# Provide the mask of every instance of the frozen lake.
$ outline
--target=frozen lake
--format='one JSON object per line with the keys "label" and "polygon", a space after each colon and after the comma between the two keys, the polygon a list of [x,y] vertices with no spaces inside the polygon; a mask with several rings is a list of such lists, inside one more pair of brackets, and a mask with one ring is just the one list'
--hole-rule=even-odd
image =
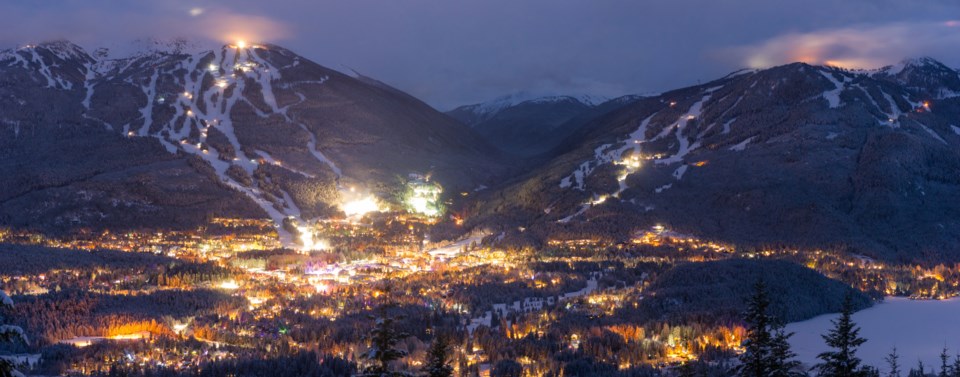
{"label": "frozen lake", "polygon": [[[852,319],[861,327],[860,335],[868,340],[859,348],[858,355],[866,363],[880,369],[883,374],[887,369],[884,358],[895,345],[899,353],[901,366],[904,376],[908,369],[917,365],[918,360],[922,360],[927,371],[933,366],[939,371],[939,354],[945,345],[949,348],[948,353],[951,359],[960,352],[960,299],[938,300],[916,300],[888,297],[884,302],[854,314]],[[795,333],[791,340],[794,351],[798,354],[798,360],[811,367],[819,361],[816,356],[827,349],[820,335],[826,333],[832,327],[831,320],[837,318],[839,314],[827,314],[805,321],[788,324],[787,329]]]}

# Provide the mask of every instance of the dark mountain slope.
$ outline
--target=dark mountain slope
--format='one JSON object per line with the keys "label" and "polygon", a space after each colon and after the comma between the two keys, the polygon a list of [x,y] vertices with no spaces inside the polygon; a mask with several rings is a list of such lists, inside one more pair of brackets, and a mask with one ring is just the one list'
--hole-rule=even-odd
{"label": "dark mountain slope", "polygon": [[[873,72],[854,72],[797,63],[754,72],[741,72],[704,85],[669,92],[643,100],[595,120],[576,137],[582,140],[569,151],[515,184],[481,198],[473,214],[475,224],[507,224],[508,241],[540,243],[551,237],[606,237],[626,240],[635,232],[660,222],[683,232],[744,246],[789,245],[804,247],[849,246],[862,253],[885,258],[928,261],[960,259],[960,158],[960,131],[956,119],[960,118],[957,75],[943,73],[941,65],[923,59]],[[893,73],[899,72],[928,72],[924,79],[912,78],[907,83]],[[525,227],[523,233],[510,225]]]}
{"label": "dark mountain slope", "polygon": [[473,131],[406,94],[368,78],[354,78],[316,64],[278,46],[262,45],[189,51],[183,43],[141,51],[129,57],[111,58],[99,51],[94,57],[69,42],[55,42],[5,51],[0,54],[0,170],[8,179],[0,185],[0,221],[7,226],[66,229],[83,226],[194,226],[210,216],[268,216],[279,223],[289,216],[300,219],[337,216],[345,202],[373,194],[386,205],[397,200],[392,194],[409,174],[428,175],[449,193],[472,189],[503,170],[497,152]]}

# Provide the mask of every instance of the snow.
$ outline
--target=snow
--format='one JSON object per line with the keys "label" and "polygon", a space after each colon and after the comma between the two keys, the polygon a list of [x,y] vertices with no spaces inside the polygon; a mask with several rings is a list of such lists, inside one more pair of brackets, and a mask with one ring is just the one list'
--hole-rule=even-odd
{"label": "snow", "polygon": [[679,146],[677,153],[669,157],[656,160],[655,164],[669,164],[681,162],[686,155],[700,146],[700,142],[698,141],[692,143],[685,137],[681,135],[691,120],[697,119],[700,115],[703,103],[707,101],[712,96],[708,91],[701,100],[692,105],[685,115],[681,116],[675,133]]}
{"label": "snow", "polygon": [[585,203],[587,204],[582,204],[580,209],[576,212],[573,214],[558,220],[559,223],[566,223],[570,221],[574,218],[584,213],[591,207],[591,203]]}
{"label": "snow", "polygon": [[[559,301],[567,300],[583,296],[594,292],[598,287],[598,283],[597,276],[592,276],[586,283],[586,287],[577,291],[565,293],[558,296]],[[540,297],[529,297],[516,301],[513,303],[508,303],[494,304],[493,307],[509,313],[510,309],[517,311],[523,311],[523,306],[519,303],[535,301],[542,303],[548,303],[547,299]],[[467,327],[468,333],[471,334],[480,326],[492,327],[492,311],[487,311],[482,315],[471,319]]]}
{"label": "snow", "polygon": [[587,281],[587,286],[580,290],[574,292],[570,292],[562,295],[560,295],[560,300],[565,300],[574,298],[586,295],[591,293],[595,291],[598,287],[598,283],[597,278],[593,277]]}
{"label": "snow", "polygon": [[673,176],[678,180],[680,180],[687,170],[688,169],[688,165],[684,164],[679,167],[674,171]]}
{"label": "snow", "polygon": [[10,325],[0,325],[0,333],[5,335],[19,338],[23,343],[28,343],[28,339],[25,333],[21,327]]}
{"label": "snow", "polygon": [[[138,133],[139,136],[147,136],[149,132],[149,129],[152,123],[153,108],[156,98],[156,86],[159,75],[159,71],[155,69],[147,86],[141,88],[147,97],[146,105],[140,110],[144,123]],[[88,90],[88,92],[91,96],[93,89],[91,85]]]}
{"label": "snow", "polygon": [[605,163],[613,161],[613,156],[604,152],[612,145],[610,144],[603,144],[594,150],[594,160],[584,162],[570,175],[561,180],[560,187],[563,188],[567,188],[573,186],[571,179],[576,182],[574,187],[577,189],[583,191],[585,187],[584,179],[592,173],[595,168]]}
{"label": "snow", "polygon": [[1,290],[0,291],[0,305],[8,307],[12,307],[14,304],[12,300],[9,295],[5,292]]}
{"label": "snow", "polygon": [[666,184],[655,189],[655,193],[659,194],[660,193],[669,189],[672,187],[672,183],[668,184]]}
{"label": "snow", "polygon": [[918,122],[917,125],[918,123],[923,130],[924,130],[933,137],[938,140],[942,143],[944,144],[948,144],[941,136],[927,126],[923,124]]}
{"label": "snow", "polygon": [[960,127],[954,125],[950,125],[951,128],[953,132],[959,136],[960,136]]}
{"label": "snow", "polygon": [[[292,120],[287,114],[288,108],[296,103],[279,108],[275,97],[273,85],[281,79],[281,70],[271,65],[264,55],[262,47],[238,48],[227,46],[218,49],[190,51],[192,47],[179,40],[171,43],[146,40],[146,47],[128,57],[109,60],[103,52],[100,61],[87,64],[84,106],[89,108],[96,80],[107,74],[116,76],[134,66],[145,68],[144,61],[151,62],[151,76],[141,81],[124,80],[140,87],[147,101],[140,110],[142,125],[132,130],[133,136],[154,137],[170,153],[184,152],[197,155],[210,164],[221,181],[251,198],[278,224],[288,217],[300,217],[300,212],[288,193],[280,192],[281,199],[275,203],[267,199],[268,195],[253,185],[248,187],[227,175],[226,171],[232,166],[237,166],[250,174],[258,167],[257,156],[248,156],[237,138],[230,114],[237,103],[248,103],[260,117],[282,116],[286,122],[295,124],[308,134],[307,151],[318,161],[327,166],[340,178],[342,170],[319,149],[317,137],[307,125]],[[163,98],[175,111],[172,118],[159,125],[153,117],[158,98],[158,80],[168,76],[183,88],[176,97]],[[219,152],[212,148],[200,148],[206,144],[209,128],[215,128],[224,135],[234,151],[236,158],[231,161],[221,160]],[[251,94],[247,87],[249,82],[256,82],[256,91],[268,109],[254,107],[246,96]],[[289,166],[284,166],[263,151],[256,151],[260,157],[284,169],[309,177],[313,175]],[[199,143],[184,143],[195,124],[200,130]],[[282,241],[292,242],[292,236],[279,227]],[[203,87],[204,80],[212,77],[218,85]],[[297,83],[323,84],[329,77],[318,80]],[[156,64],[164,58],[173,65]],[[301,103],[306,99],[302,94],[296,93]],[[128,127],[124,127],[124,133],[128,133]]]}
{"label": "snow", "polygon": [[442,258],[447,259],[452,258],[460,254],[463,249],[473,243],[479,244],[484,237],[491,235],[489,232],[481,232],[445,246],[432,249],[426,252],[434,258]]}
{"label": "snow", "polygon": [[844,88],[843,82],[837,80],[834,76],[832,72],[827,72],[821,70],[820,73],[832,83],[835,87],[835,89],[827,91],[823,93],[823,97],[828,101],[830,108],[836,108],[840,106],[841,101],[840,94]]}
{"label": "snow", "polygon": [[892,96],[887,93],[881,89],[881,91],[885,99],[890,104],[892,113],[887,114],[892,121],[888,121],[889,124],[894,127],[897,127],[897,122],[902,114],[896,102],[892,97]]}
{"label": "snow", "polygon": [[746,149],[747,144],[748,144],[756,137],[750,137],[737,144],[730,147],[729,150],[734,151],[742,151]]}
{"label": "snow", "polygon": [[731,128],[730,128],[732,123],[736,121],[738,119],[735,117],[728,120],[723,124],[723,128],[722,132],[723,134],[727,134],[730,132]]}
{"label": "snow", "polygon": [[508,108],[527,103],[541,104],[567,101],[572,100],[580,102],[585,105],[593,107],[611,99],[609,97],[586,94],[570,95],[544,95],[525,91],[518,92],[499,97],[489,101],[462,107],[479,116],[480,120],[485,120]]}
{"label": "snow", "polygon": [[[949,347],[948,354],[953,355],[960,351],[960,321],[955,320],[960,312],[960,299],[956,298],[945,300],[913,300],[905,298],[887,297],[884,302],[854,314],[853,321],[861,327],[860,335],[868,340],[859,349],[858,354],[867,364],[880,368],[882,375],[887,369],[883,359],[895,345],[899,353],[901,365],[907,368],[914,367],[919,359],[928,367],[940,365],[938,356],[944,346]],[[788,324],[787,330],[795,333],[790,342],[800,361],[809,366],[817,363],[816,355],[827,349],[820,335],[825,333],[832,327],[830,320],[837,318],[838,314],[827,314],[806,321]]]}
{"label": "snow", "polygon": [[310,152],[317,160],[326,165],[335,173],[338,179],[342,177],[342,171],[333,161],[328,158],[316,147],[317,141],[316,135],[312,132],[302,123],[297,124],[311,137],[307,145]]}

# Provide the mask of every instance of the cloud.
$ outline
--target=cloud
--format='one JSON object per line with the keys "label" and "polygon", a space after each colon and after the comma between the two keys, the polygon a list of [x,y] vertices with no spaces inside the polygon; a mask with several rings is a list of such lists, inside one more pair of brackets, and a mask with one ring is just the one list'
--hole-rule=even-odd
{"label": "cloud", "polygon": [[67,39],[89,48],[127,43],[139,39],[158,39],[187,38],[192,40],[221,43],[242,39],[252,41],[278,43],[295,35],[290,26],[267,15],[241,11],[223,6],[199,7],[184,6],[177,2],[125,2],[107,3],[97,0],[81,2],[28,4],[17,3],[4,5],[0,11],[0,24],[17,26],[5,29],[0,38],[0,47],[11,47],[15,45],[61,39]]}
{"label": "cloud", "polygon": [[265,16],[235,13],[224,10],[210,10],[197,17],[183,21],[189,23],[197,22],[194,26],[197,35],[215,41],[228,42],[238,40],[261,42],[276,42],[291,37],[293,34],[290,27]]}
{"label": "cloud", "polygon": [[800,60],[854,66],[874,67],[892,63],[909,56],[929,55],[951,65],[960,66],[959,20],[944,20],[945,15],[960,15],[960,2],[953,0],[904,1],[900,0],[807,0],[798,2],[759,0],[584,1],[580,0],[489,0],[467,1],[431,0],[384,1],[378,0],[162,0],[158,1],[76,0],[47,0],[43,1],[0,1],[0,49],[55,39],[68,39],[88,49],[106,46],[119,53],[131,40],[184,38],[221,44],[238,40],[276,43],[334,70],[349,67],[394,86],[443,109],[522,91],[549,94],[590,94],[611,96],[630,93],[663,91],[707,81],[748,66],[768,66]]}
{"label": "cloud", "polygon": [[813,64],[823,64],[849,68],[877,68],[897,62],[905,58],[927,55],[952,63],[960,60],[960,51],[955,47],[960,45],[960,21],[954,20],[945,21],[901,22],[879,25],[865,25],[821,30],[804,33],[789,33],[780,35],[752,45],[735,47],[721,50],[720,55],[739,59],[741,64],[754,68],[763,68],[798,61]]}

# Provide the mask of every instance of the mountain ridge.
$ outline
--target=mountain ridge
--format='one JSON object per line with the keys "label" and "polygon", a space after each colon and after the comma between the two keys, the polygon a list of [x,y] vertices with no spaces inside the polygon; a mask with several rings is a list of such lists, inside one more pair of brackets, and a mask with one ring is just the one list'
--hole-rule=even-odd
{"label": "mountain ridge", "polygon": [[[502,222],[508,242],[543,244],[548,239],[586,236],[628,241],[633,234],[659,222],[697,236],[747,246],[782,244],[809,247],[848,246],[877,257],[928,260],[954,260],[960,253],[953,242],[960,234],[960,224],[953,220],[960,212],[950,198],[960,198],[960,181],[950,172],[960,168],[960,158],[956,146],[960,141],[955,122],[960,106],[960,97],[952,96],[958,72],[915,76],[906,81],[880,71],[867,73],[796,63],[755,71],[750,71],[641,100],[598,119],[582,129],[573,148],[510,186],[484,196],[473,220],[485,226]],[[898,234],[923,234],[925,242],[896,239]],[[935,206],[927,194],[950,204]]]}
{"label": "mountain ridge", "polygon": [[[278,224],[291,217],[299,221],[336,215],[345,202],[371,196],[384,203],[395,205],[396,179],[413,173],[432,177],[451,191],[476,187],[501,169],[497,150],[481,141],[473,132],[417,99],[376,80],[355,78],[319,65],[277,45],[227,45],[218,49],[186,52],[180,49],[152,49],[123,58],[91,55],[75,44],[60,41],[46,44],[30,45],[0,53],[0,74],[7,101],[1,114],[5,131],[13,134],[6,153],[18,156],[20,166],[30,166],[37,145],[68,143],[60,137],[67,123],[74,129],[113,135],[100,138],[108,143],[117,143],[116,136],[128,139],[147,138],[176,158],[200,159],[213,169],[208,179],[242,194]],[[20,226],[39,221],[45,214],[28,215],[9,213],[2,217]],[[36,171],[8,166],[12,181],[35,180]],[[18,185],[0,191],[0,205],[8,204]],[[54,135],[47,138],[20,132],[27,128]],[[60,202],[52,212],[76,205],[75,201]],[[136,151],[125,151],[123,158],[136,159]],[[88,213],[105,215],[100,209],[85,208]],[[93,166],[87,175],[104,170]],[[40,184],[33,189],[54,188]],[[27,111],[10,111],[25,106]],[[92,216],[80,223],[95,221]]]}

